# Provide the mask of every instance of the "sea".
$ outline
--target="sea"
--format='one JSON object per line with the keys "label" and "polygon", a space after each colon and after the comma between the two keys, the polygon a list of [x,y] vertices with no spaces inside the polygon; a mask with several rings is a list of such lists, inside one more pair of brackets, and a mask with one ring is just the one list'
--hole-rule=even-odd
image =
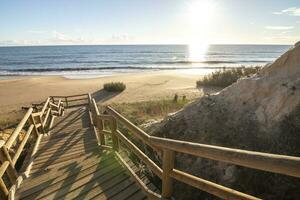
{"label": "sea", "polygon": [[70,46],[26,46],[0,47],[0,77],[7,78],[16,76],[51,75],[57,75],[69,78],[89,78],[107,76],[111,76],[116,74],[133,73],[142,73],[156,71],[172,71],[176,70],[180,73],[193,74],[197,74],[201,75],[210,73],[216,70],[221,70],[225,68],[259,66],[263,66],[272,62],[292,46],[286,45],[190,45],[75,45]]}

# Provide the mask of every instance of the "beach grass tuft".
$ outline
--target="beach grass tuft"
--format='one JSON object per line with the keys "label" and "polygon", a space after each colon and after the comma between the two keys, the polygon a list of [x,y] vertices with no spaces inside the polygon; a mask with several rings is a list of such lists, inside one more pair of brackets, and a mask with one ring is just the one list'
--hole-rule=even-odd
{"label": "beach grass tuft", "polygon": [[125,90],[126,89],[126,85],[122,82],[111,82],[109,83],[105,83],[103,87],[104,89],[105,90],[111,92],[121,92]]}
{"label": "beach grass tuft", "polygon": [[207,86],[226,87],[232,84],[242,77],[248,77],[252,75],[257,73],[260,69],[261,67],[256,66],[258,67],[242,67],[230,69],[225,69],[217,71],[205,76],[200,80],[199,79],[196,83],[196,87]]}

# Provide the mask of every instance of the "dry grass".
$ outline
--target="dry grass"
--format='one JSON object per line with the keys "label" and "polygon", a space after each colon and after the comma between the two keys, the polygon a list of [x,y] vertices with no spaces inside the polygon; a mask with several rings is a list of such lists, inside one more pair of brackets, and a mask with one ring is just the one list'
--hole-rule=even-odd
{"label": "dry grass", "polygon": [[169,99],[150,101],[146,101],[130,103],[113,104],[112,107],[113,107],[119,112],[134,123],[138,125],[142,124],[147,121],[150,120],[156,120],[161,119],[165,117],[170,113],[171,113],[175,112],[179,110],[190,101],[185,96],[181,96],[175,95],[173,99]]}
{"label": "dry grass", "polygon": [[203,79],[200,80],[196,82],[197,87],[204,86],[211,86],[222,87],[226,87],[237,81],[239,79],[243,77],[248,77],[256,73],[260,70],[260,67],[238,67],[240,68],[229,69],[225,69],[218,71],[214,72],[211,74],[204,76]]}

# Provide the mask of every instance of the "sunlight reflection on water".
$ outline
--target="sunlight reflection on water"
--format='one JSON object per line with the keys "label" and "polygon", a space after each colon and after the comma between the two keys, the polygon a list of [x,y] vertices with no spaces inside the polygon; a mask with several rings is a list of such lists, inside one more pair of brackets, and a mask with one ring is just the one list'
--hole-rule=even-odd
{"label": "sunlight reflection on water", "polygon": [[189,57],[188,58],[190,62],[201,62],[205,61],[205,56],[209,46],[208,44],[203,44],[195,43],[193,44],[189,44],[188,49],[189,53]]}

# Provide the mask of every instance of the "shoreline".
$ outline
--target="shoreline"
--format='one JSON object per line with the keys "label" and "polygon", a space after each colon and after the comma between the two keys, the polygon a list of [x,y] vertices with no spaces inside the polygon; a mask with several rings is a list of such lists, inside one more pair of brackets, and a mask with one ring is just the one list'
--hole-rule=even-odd
{"label": "shoreline", "polygon": [[[16,118],[21,111],[21,106],[29,106],[33,103],[38,103],[44,101],[48,96],[63,95],[71,95],[83,93],[91,93],[93,96],[101,94],[102,95],[96,99],[98,104],[125,103],[137,102],[142,101],[157,100],[173,98],[175,94],[181,96],[185,96],[190,99],[194,99],[208,92],[207,91],[196,88],[196,81],[203,77],[203,76],[195,74],[184,74],[174,71],[163,72],[134,73],[122,74],[111,76],[85,79],[70,79],[60,76],[22,76],[10,79],[0,79],[0,92],[1,96],[0,101],[0,127]],[[126,90],[118,94],[112,95],[107,92],[102,90],[103,84],[107,82],[115,82],[120,81],[126,83]]]}

